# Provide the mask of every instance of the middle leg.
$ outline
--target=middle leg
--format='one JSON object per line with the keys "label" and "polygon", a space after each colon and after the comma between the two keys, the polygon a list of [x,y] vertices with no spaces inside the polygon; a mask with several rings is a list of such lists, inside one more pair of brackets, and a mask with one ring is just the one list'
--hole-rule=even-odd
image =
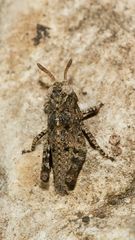
{"label": "middle leg", "polygon": [[33,140],[31,147],[32,148],[28,150],[24,150],[23,149],[22,154],[31,152],[35,150],[37,144],[38,144],[42,137],[46,135],[47,131],[48,130],[44,130],[38,134]]}
{"label": "middle leg", "polygon": [[115,159],[104,152],[104,150],[102,150],[100,146],[98,144],[95,138],[89,130],[84,126],[83,127],[82,131],[85,137],[89,143],[94,149],[99,151],[101,155],[105,157],[106,158],[110,159],[111,161],[115,161]]}

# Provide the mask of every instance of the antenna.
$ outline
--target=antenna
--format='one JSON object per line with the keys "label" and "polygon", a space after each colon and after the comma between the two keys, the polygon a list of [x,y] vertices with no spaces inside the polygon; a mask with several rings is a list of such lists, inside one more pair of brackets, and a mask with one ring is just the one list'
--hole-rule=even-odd
{"label": "antenna", "polygon": [[56,80],[52,73],[39,63],[37,63],[37,65],[41,71],[42,70],[44,72],[54,81]]}
{"label": "antenna", "polygon": [[64,71],[64,80],[67,80],[67,74],[68,70],[70,67],[72,63],[72,59],[71,58],[68,62]]}

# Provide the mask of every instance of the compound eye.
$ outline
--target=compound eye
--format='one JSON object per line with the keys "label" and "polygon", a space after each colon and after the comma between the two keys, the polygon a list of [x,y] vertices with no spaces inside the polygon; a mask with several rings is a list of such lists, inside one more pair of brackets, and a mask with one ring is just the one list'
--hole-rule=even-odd
{"label": "compound eye", "polygon": [[47,115],[49,112],[49,105],[50,104],[46,103],[44,105],[44,111]]}
{"label": "compound eye", "polygon": [[67,99],[67,103],[68,101],[69,106],[75,107],[77,103],[78,99],[77,96],[73,90],[68,96]]}

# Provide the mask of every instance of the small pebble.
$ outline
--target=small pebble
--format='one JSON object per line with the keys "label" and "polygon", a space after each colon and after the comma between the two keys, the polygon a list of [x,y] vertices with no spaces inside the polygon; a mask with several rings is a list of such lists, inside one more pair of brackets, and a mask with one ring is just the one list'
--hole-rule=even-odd
{"label": "small pebble", "polygon": [[112,150],[114,156],[117,156],[122,154],[122,149],[118,146],[111,146],[111,150]]}
{"label": "small pebble", "polygon": [[115,146],[120,143],[120,136],[116,134],[112,134],[109,139],[109,142],[110,144]]}

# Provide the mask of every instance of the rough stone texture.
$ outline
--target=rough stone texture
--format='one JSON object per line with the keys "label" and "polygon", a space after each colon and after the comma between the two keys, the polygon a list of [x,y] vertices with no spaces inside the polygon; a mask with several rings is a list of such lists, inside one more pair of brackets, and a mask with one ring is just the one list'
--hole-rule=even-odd
{"label": "rough stone texture", "polygon": [[[130,240],[135,239],[135,66],[135,0],[112,1],[106,0],[93,0],[57,1],[37,0],[33,1],[27,0],[20,1],[14,0],[0,0],[0,113],[1,138],[0,145],[0,184],[1,190],[0,197],[0,239],[9,240],[50,240],[54,239],[61,240]],[[80,107],[84,109],[101,101],[105,104],[99,114],[87,122],[87,126],[95,136],[101,147],[111,154],[117,155],[115,163],[104,159],[90,147],[87,154],[87,160],[79,177],[76,188],[70,195],[63,197],[55,194],[52,179],[49,190],[43,191],[39,185],[39,177],[41,164],[42,148],[41,144],[34,153],[23,155],[21,153],[22,149],[29,147],[34,136],[44,128],[47,119],[43,112],[43,104],[48,90],[40,87],[39,80],[51,85],[50,79],[37,69],[36,63],[40,62],[53,72],[58,79],[62,78],[65,65],[71,56],[73,60],[73,65],[70,70],[69,77],[80,100]],[[42,33],[42,37],[36,46],[33,39],[37,36],[36,29],[37,24],[41,24],[50,28],[46,36]],[[114,134],[120,136],[120,144],[112,148],[109,139]]]}

